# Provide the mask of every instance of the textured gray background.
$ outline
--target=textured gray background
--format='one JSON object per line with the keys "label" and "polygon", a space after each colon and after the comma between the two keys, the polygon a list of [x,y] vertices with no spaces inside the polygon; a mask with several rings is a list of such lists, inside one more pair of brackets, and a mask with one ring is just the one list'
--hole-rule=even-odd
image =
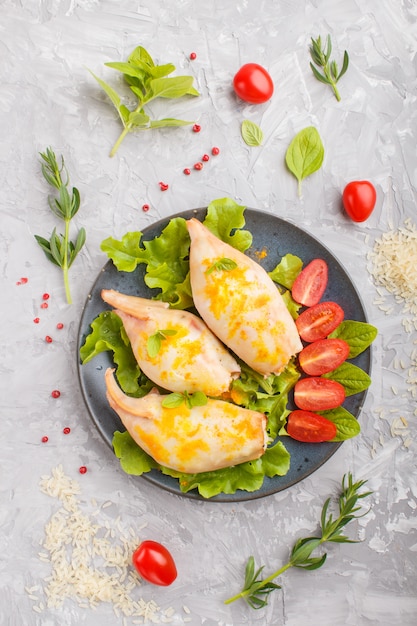
{"label": "textured gray background", "polygon": [[[406,370],[416,365],[413,351],[416,333],[403,331],[403,309],[388,297],[393,313],[385,314],[374,302],[377,293],[367,270],[367,254],[377,236],[416,215],[417,176],[416,127],[417,3],[413,0],[325,0],[206,2],[191,1],[5,0],[0,1],[0,157],[2,318],[0,500],[0,624],[5,626],[121,624],[107,604],[92,613],[67,601],[62,609],[37,616],[23,587],[37,584],[47,570],[37,557],[45,523],[58,504],[39,492],[39,478],[61,462],[66,473],[81,482],[83,503],[112,501],[125,526],[147,526],[147,534],[167,544],[175,554],[180,575],[175,585],[164,590],[143,585],[141,596],[176,610],[174,624],[183,624],[186,616],[194,626],[256,624],[295,626],[413,626],[417,620],[417,506],[415,402],[407,388]],[[373,383],[361,415],[362,435],[345,443],[326,465],[301,483],[273,497],[236,504],[197,502],[163,492],[143,480],[126,477],[86,414],[78,385],[75,352],[79,317],[89,289],[106,258],[99,248],[103,238],[141,229],[160,218],[225,196],[290,220],[320,238],[346,267],[364,300],[370,321],[380,330],[373,354]],[[123,60],[140,43],[160,62],[173,62],[179,73],[194,74],[201,98],[169,105],[170,114],[196,120],[203,128],[197,135],[189,128],[157,131],[128,137],[113,160],[107,155],[121,129],[115,113],[86,68],[117,86],[117,73],[103,66],[106,61]],[[240,602],[226,608],[222,600],[240,589],[245,561],[251,554],[271,572],[284,561],[295,538],[314,532],[323,500],[336,490],[347,470],[368,481],[374,493],[371,512],[349,531],[364,541],[352,546],[332,546],[325,566],[316,572],[288,571],[282,578],[283,590],[273,593],[266,611],[253,612]],[[46,205],[46,187],[40,175],[38,153],[49,145],[64,155],[74,183],[81,191],[82,205],[75,224],[86,226],[88,241],[70,273],[74,305],[66,306],[61,274],[45,260],[32,235],[50,233],[55,223]],[[284,167],[284,154],[295,132],[310,124],[318,128],[325,144],[325,161],[320,171],[304,182],[304,197],[297,199],[295,180]],[[308,49],[311,36],[332,34],[336,59],[349,50],[351,66],[340,83],[341,103],[310,74]],[[253,60],[268,68],[277,87],[272,101],[253,107],[235,99],[230,82],[240,65]],[[354,224],[341,212],[340,193],[347,181],[364,178],[373,181],[378,191],[377,209],[365,224]],[[261,126],[266,137],[262,148],[247,148],[240,136],[241,120],[249,118]],[[182,174],[216,144],[221,154],[189,177]],[[50,308],[41,311],[42,293],[51,293]],[[409,426],[397,433],[397,417],[407,418]],[[63,393],[58,401],[49,396],[55,387]],[[89,472],[80,478],[77,467],[87,464]],[[168,182],[169,190],[161,193],[158,181]],[[60,434],[67,424],[73,428],[69,437]],[[58,321],[66,325],[59,335],[54,328]],[[53,335],[54,343],[44,344],[45,334]],[[51,438],[46,446],[39,442],[45,433]],[[393,366],[401,360],[406,369],[401,372]],[[411,447],[403,446],[411,432]]]}

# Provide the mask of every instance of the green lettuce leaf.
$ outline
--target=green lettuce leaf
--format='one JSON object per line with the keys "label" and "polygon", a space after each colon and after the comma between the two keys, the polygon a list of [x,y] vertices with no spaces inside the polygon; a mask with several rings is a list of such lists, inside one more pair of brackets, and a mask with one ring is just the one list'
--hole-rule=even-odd
{"label": "green lettuce leaf", "polygon": [[245,224],[244,213],[245,207],[237,204],[233,199],[227,198],[212,201],[208,206],[207,214],[203,224],[216,236],[226,243],[243,252],[250,248],[253,238],[250,232],[242,229]]}
{"label": "green lettuce leaf", "polygon": [[154,469],[179,480],[180,490],[184,493],[196,489],[202,497],[209,498],[221,494],[232,494],[239,490],[252,492],[261,488],[265,477],[283,476],[288,472],[290,461],[290,456],[282,442],[278,442],[266,450],[264,455],[257,460],[210,472],[204,472],[196,474],[186,474],[165,467],[158,464],[137,445],[128,433],[116,431],[113,440],[115,455],[119,458],[122,468],[126,473],[134,475],[141,475]]}
{"label": "green lettuce leaf", "polygon": [[269,275],[273,281],[285,287],[290,291],[296,278],[301,271],[303,264],[302,260],[298,256],[288,253],[282,257],[278,264],[269,274]]}

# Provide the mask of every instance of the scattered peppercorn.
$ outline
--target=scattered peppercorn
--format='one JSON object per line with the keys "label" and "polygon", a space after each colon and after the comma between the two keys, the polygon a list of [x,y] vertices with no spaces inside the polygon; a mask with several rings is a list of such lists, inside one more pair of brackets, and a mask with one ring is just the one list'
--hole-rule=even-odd
{"label": "scattered peppercorn", "polygon": [[160,181],[159,184],[161,191],[165,191],[168,190],[169,186],[168,184]]}
{"label": "scattered peppercorn", "polygon": [[197,54],[195,52],[191,52],[189,57],[191,61],[192,60],[195,60],[197,58]]}
{"label": "scattered peppercorn", "polygon": [[206,162],[209,161],[210,158],[208,154],[204,154],[202,157],[202,161]]}
{"label": "scattered peppercorn", "polygon": [[150,208],[149,204],[145,204],[142,206],[142,210],[145,212],[148,212]]}
{"label": "scattered peppercorn", "polygon": [[85,466],[81,466],[79,469],[79,473],[81,474],[85,474],[87,471],[87,467]]}
{"label": "scattered peppercorn", "polygon": [[40,306],[41,309],[47,309],[49,305],[48,304],[47,302],[43,302]]}
{"label": "scattered peppercorn", "polygon": [[189,174],[190,176],[191,172],[190,168],[185,168],[183,171],[184,174],[188,176]]}
{"label": "scattered peppercorn", "polygon": [[43,436],[41,440],[43,444],[44,443],[47,443],[49,439],[48,436]]}
{"label": "scattered peppercorn", "polygon": [[53,339],[48,335],[45,337],[45,341],[48,343],[52,343],[53,341]]}
{"label": "scattered peppercorn", "polygon": [[33,320],[35,324],[39,324],[40,323],[40,319],[39,317],[35,317],[37,318],[33,318],[35,319]]}
{"label": "scattered peppercorn", "polygon": [[194,165],[194,169],[197,170],[202,170],[203,166],[203,163],[202,162],[198,162]]}
{"label": "scattered peppercorn", "polygon": [[48,300],[50,297],[51,296],[47,293],[44,293],[42,297],[43,300]]}
{"label": "scattered peppercorn", "polygon": [[59,390],[54,390],[51,392],[51,396],[56,399],[57,398],[59,398],[61,394]]}
{"label": "scattered peppercorn", "polygon": [[61,323],[57,323],[56,327],[59,331],[60,330],[64,328],[64,324],[60,322]]}
{"label": "scattered peppercorn", "polygon": [[71,430],[69,427],[65,427],[63,430],[63,434],[67,435],[68,434],[72,431]]}
{"label": "scattered peppercorn", "polygon": [[198,124],[194,124],[192,128],[193,132],[197,133],[201,131],[201,126]]}
{"label": "scattered peppercorn", "polygon": [[212,151],[212,155],[216,155],[215,156],[219,154],[220,153],[220,149],[217,147],[213,147],[211,153]]}

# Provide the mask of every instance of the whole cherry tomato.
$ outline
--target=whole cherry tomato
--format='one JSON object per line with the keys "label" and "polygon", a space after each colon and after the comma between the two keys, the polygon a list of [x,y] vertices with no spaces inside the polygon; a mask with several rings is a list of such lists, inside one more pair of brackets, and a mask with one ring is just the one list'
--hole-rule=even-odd
{"label": "whole cherry tomato", "polygon": [[331,440],[335,438],[337,433],[337,428],[335,424],[326,418],[314,412],[302,410],[295,410],[289,414],[286,428],[287,432],[292,438],[302,442],[306,442],[317,443]]}
{"label": "whole cherry tomato", "polygon": [[352,181],[346,185],[342,195],[344,209],[350,218],[356,222],[363,222],[370,216],[374,209],[377,196],[375,188],[369,181]]}
{"label": "whole cherry tomato", "polygon": [[272,96],[274,91],[274,85],[271,77],[267,71],[260,65],[253,63],[247,63],[240,68],[234,77],[233,82],[234,90],[238,97],[247,102],[254,104],[266,103]]}
{"label": "whole cherry tomato", "polygon": [[162,586],[168,586],[177,578],[177,569],[173,558],[169,551],[161,544],[155,541],[147,540],[142,542],[132,555],[132,563],[142,578],[151,583]]}

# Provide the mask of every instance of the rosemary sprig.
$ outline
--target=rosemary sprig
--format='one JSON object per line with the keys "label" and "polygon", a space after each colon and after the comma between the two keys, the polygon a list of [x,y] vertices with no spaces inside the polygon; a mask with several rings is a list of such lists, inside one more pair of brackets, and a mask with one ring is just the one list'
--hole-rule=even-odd
{"label": "rosemary sprig", "polygon": [[354,482],[350,473],[342,479],[342,489],[338,500],[339,516],[335,518],[328,511],[331,499],[327,499],[323,505],[320,522],[321,526],[320,536],[314,536],[298,539],[293,546],[288,562],[272,574],[265,578],[261,576],[264,566],[256,569],[253,555],[249,558],[246,566],[244,586],[241,592],[226,600],[224,604],[229,604],[239,599],[245,600],[249,606],[255,609],[259,609],[267,606],[269,594],[274,590],[282,587],[272,581],[291,567],[296,567],[308,570],[314,570],[319,568],[326,562],[327,553],[316,556],[311,555],[320,545],[331,542],[338,543],[356,543],[356,541],[348,538],[343,532],[344,527],[351,521],[365,515],[368,511],[359,514],[361,507],[357,505],[358,501],[370,495],[371,491],[360,493],[358,492],[367,481]]}
{"label": "rosemary sprig", "polygon": [[47,148],[45,153],[39,153],[43,161],[41,167],[43,176],[50,186],[57,190],[57,197],[48,196],[48,203],[53,213],[65,222],[65,229],[64,234],[57,234],[55,227],[49,240],[35,234],[36,240],[43,250],[48,259],[63,270],[65,290],[68,304],[72,302],[69,285],[68,271],[77,255],[85,243],[86,233],[84,227],[79,230],[75,244],[70,239],[70,222],[80,208],[80,193],[74,186],[70,193],[68,189],[69,177],[62,155],[59,166],[54,152],[51,148]]}
{"label": "rosemary sprig", "polygon": [[[316,40],[312,38],[311,39],[310,53],[315,66],[310,61],[310,66],[315,77],[320,81],[331,86],[337,100],[340,101],[341,97],[336,85],[336,84],[347,71],[349,63],[349,57],[347,51],[344,51],[343,64],[340,73],[336,61],[330,61],[332,46],[330,35],[328,35],[326,42],[326,49],[323,47],[320,35]],[[315,65],[319,67],[323,69],[323,74],[319,72]]]}

